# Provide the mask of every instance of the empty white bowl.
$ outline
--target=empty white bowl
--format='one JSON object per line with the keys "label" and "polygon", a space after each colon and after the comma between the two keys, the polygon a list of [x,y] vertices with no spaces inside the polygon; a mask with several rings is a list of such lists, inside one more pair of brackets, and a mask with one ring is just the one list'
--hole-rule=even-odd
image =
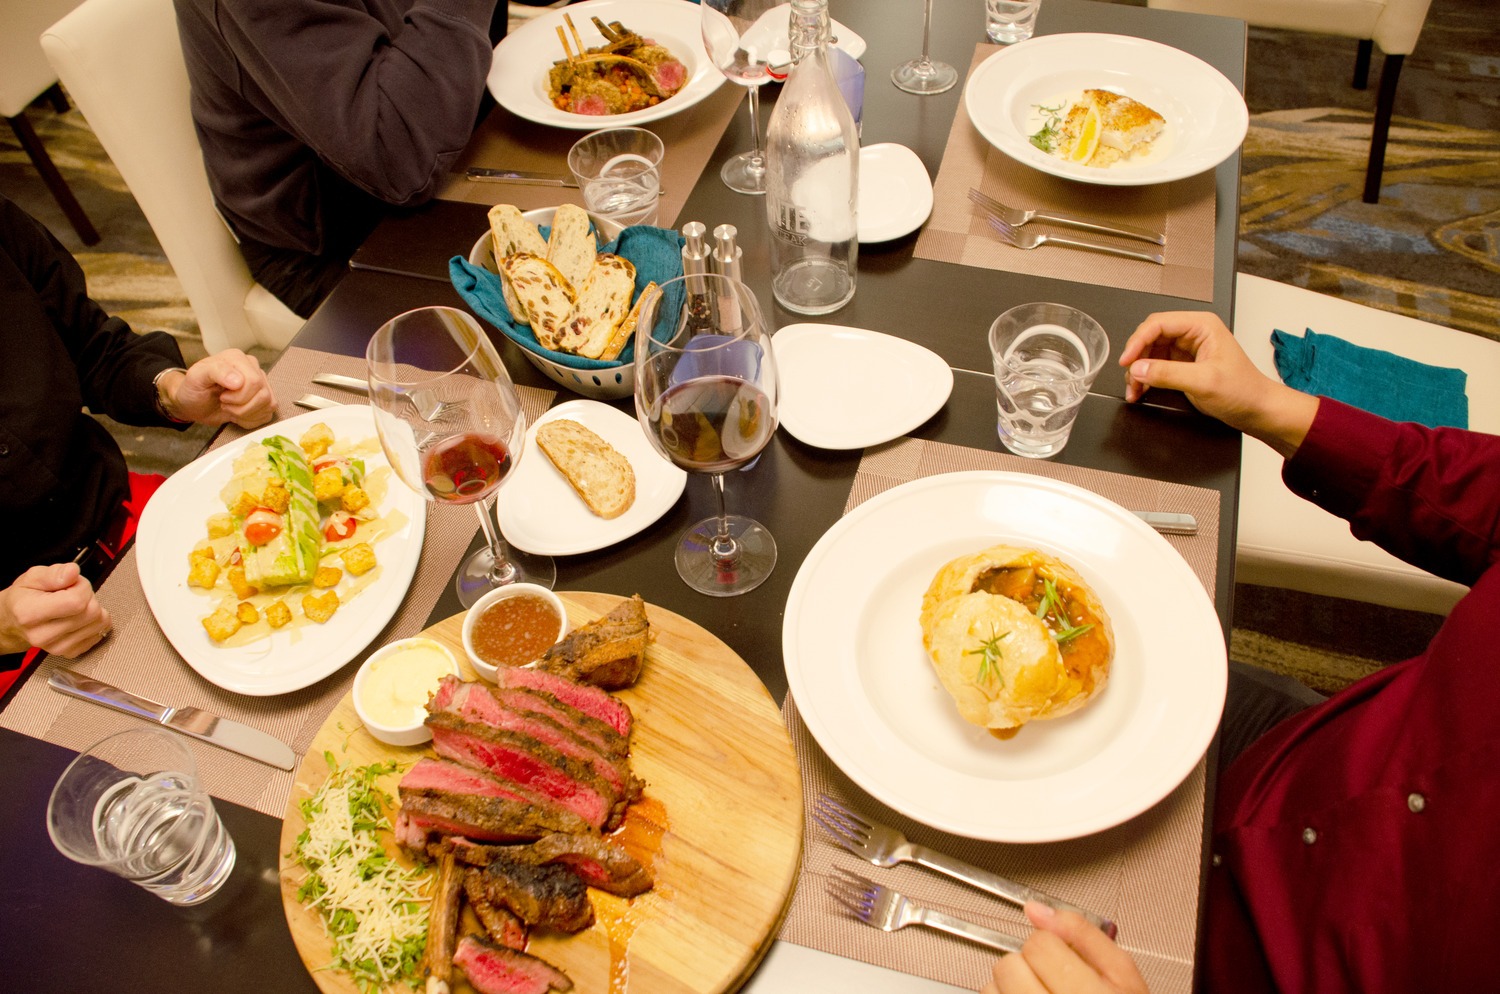
{"label": "empty white bowl", "polygon": [[[556,612],[558,619],[557,631],[545,645],[542,651],[559,641],[567,632],[570,626],[565,608],[560,598],[548,588],[528,583],[513,583],[493,590],[485,594],[468,609],[463,622],[462,637],[466,653],[471,664],[481,677],[490,682],[496,682],[497,666],[481,657],[474,648],[474,629],[480,617],[495,604],[518,597],[529,596],[538,598],[548,603]],[[535,657],[540,657],[540,650]]]}
{"label": "empty white bowl", "polygon": [[436,691],[443,675],[460,675],[457,659],[448,647],[430,638],[414,637],[392,642],[369,656],[356,673],[352,695],[357,714],[370,734],[384,743],[399,746],[419,745],[431,739],[431,731],[425,724],[427,698]]}

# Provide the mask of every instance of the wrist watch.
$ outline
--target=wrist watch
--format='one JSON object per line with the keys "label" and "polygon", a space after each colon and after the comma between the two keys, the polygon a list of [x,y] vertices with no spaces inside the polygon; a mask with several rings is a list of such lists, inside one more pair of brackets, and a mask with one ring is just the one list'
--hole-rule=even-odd
{"label": "wrist watch", "polygon": [[169,421],[180,424],[187,424],[192,422],[188,419],[180,418],[168,410],[161,386],[161,380],[167,375],[174,372],[186,375],[187,370],[182,367],[171,367],[160,371],[153,377],[152,384],[154,395],[155,408],[160,415]]}

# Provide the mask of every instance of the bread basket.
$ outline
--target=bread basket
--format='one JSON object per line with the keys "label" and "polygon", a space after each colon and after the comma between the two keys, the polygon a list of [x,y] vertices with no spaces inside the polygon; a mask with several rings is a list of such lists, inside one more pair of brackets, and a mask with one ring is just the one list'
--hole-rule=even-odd
{"label": "bread basket", "polygon": [[[565,366],[522,345],[521,349],[526,358],[552,381],[569,390],[591,399],[613,400],[631,396],[634,391],[634,363],[623,363],[618,366],[594,369],[582,369]],[[476,241],[468,256],[470,264],[498,273],[490,232],[486,230]],[[606,242],[614,240],[622,230],[622,225],[590,213],[599,237]],[[523,217],[539,226],[550,226],[556,208],[543,208],[524,212]]]}

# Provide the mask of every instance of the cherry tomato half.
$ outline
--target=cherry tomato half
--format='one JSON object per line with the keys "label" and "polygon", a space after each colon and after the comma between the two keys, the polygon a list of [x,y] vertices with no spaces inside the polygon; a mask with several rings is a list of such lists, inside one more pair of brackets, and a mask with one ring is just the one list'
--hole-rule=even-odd
{"label": "cherry tomato half", "polygon": [[358,522],[356,518],[344,511],[336,511],[330,517],[323,531],[325,540],[329,542],[336,542],[346,540],[355,534]]}
{"label": "cherry tomato half", "polygon": [[244,533],[247,541],[254,546],[263,546],[276,538],[283,530],[282,516],[269,508],[260,507],[253,510],[245,519]]}

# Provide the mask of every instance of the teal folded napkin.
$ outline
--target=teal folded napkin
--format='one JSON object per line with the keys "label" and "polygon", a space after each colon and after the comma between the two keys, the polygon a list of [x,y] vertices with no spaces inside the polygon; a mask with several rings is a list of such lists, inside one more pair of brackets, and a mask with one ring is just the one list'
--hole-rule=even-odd
{"label": "teal folded napkin", "polygon": [[[633,342],[629,343],[618,359],[605,361],[554,351],[541,346],[529,325],[516,323],[504,301],[500,277],[484,268],[473,265],[464,256],[454,256],[450,261],[450,280],[457,291],[474,312],[492,324],[521,347],[561,365],[579,369],[613,368],[633,361]],[[615,240],[601,247],[601,251],[617,254],[631,262],[636,268],[634,301],[649,282],[660,284],[682,275],[681,250],[686,241],[674,230],[641,225],[625,228]],[[545,239],[550,233],[550,228],[543,226],[539,229]],[[664,326],[658,330],[658,337],[668,334],[670,329]]]}
{"label": "teal folded napkin", "polygon": [[1465,370],[1430,365],[1376,349],[1359,346],[1332,335],[1322,334],[1307,329],[1303,338],[1276,329],[1271,336],[1276,369],[1286,384],[1307,393],[1327,396],[1394,421],[1419,423],[1430,427],[1449,426],[1467,429],[1469,421]]}

